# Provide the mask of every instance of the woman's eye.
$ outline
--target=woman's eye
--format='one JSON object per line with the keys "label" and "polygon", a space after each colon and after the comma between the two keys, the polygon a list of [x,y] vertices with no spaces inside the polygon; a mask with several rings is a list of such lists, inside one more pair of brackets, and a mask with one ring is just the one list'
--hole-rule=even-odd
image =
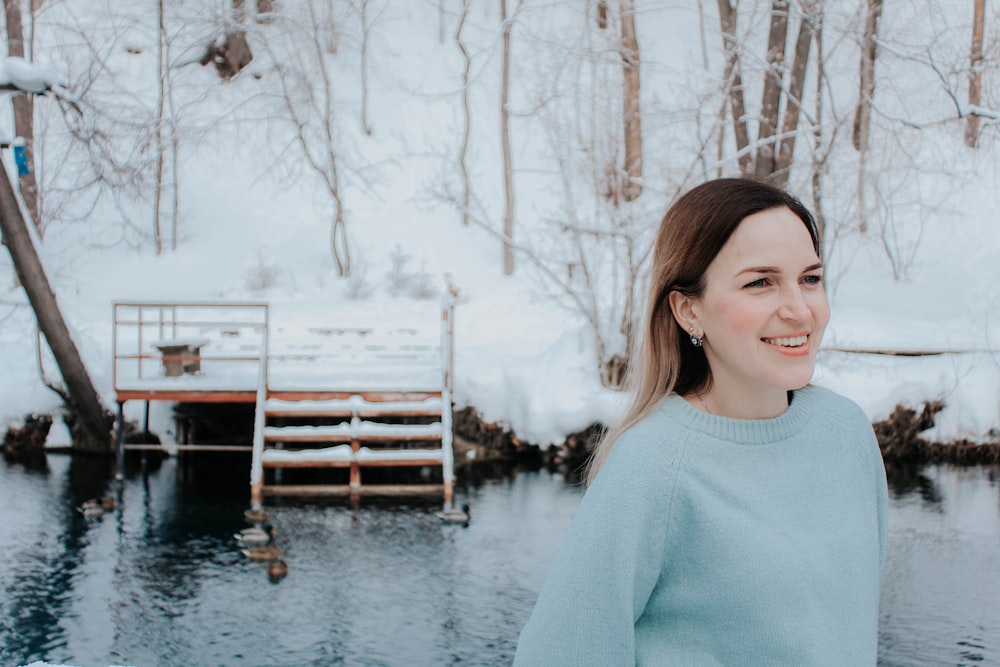
{"label": "woman's eye", "polygon": [[803,282],[807,284],[812,285],[820,284],[822,281],[822,276],[816,275],[808,275],[803,277]]}
{"label": "woman's eye", "polygon": [[744,286],[746,288],[756,288],[763,287],[767,286],[768,282],[768,278],[760,278],[760,279],[753,281],[749,283]]}

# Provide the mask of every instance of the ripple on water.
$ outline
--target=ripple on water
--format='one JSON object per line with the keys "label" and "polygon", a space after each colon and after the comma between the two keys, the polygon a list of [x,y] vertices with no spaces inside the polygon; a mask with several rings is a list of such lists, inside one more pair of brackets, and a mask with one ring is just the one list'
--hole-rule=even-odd
{"label": "ripple on water", "polygon": [[[87,486],[71,473],[65,458],[53,457],[48,475],[28,474],[0,463],[0,504],[16,509],[0,529],[9,557],[0,560],[0,665],[17,665],[39,660],[95,667],[111,664],[258,665],[507,665],[552,558],[580,499],[580,491],[547,472],[524,473],[461,490],[458,502],[468,501],[476,512],[469,527],[441,524],[431,504],[367,505],[356,511],[337,503],[303,502],[270,503],[268,508],[290,573],[276,584],[268,580],[266,564],[246,561],[231,535],[246,526],[242,513],[247,505],[244,470],[179,474],[176,460],[126,478],[119,512],[88,522],[72,509],[83,497],[100,495],[106,487]],[[988,474],[931,467],[898,488],[892,500],[890,543],[882,593],[879,663],[888,666],[1000,664],[1000,576],[992,561],[1000,549],[999,490]],[[237,483],[214,484],[216,476],[238,475]]]}

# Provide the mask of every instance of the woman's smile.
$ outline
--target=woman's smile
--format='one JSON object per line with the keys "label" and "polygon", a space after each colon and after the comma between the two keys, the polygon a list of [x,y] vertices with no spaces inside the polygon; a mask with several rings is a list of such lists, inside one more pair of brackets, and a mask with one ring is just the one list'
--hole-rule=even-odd
{"label": "woman's smile", "polygon": [[810,351],[810,338],[809,334],[801,334],[799,335],[760,339],[781,354],[794,357],[807,356]]}

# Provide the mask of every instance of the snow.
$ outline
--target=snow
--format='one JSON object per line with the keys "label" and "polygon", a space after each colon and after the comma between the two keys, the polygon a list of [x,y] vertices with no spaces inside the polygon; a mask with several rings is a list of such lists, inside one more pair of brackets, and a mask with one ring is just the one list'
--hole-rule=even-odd
{"label": "snow", "polygon": [[20,91],[42,94],[59,85],[58,76],[54,68],[46,64],[28,61],[23,58],[15,57],[0,58],[0,86],[8,86]]}
{"label": "snow", "polygon": [[[272,344],[291,356],[270,375],[275,388],[320,388],[329,383],[312,358],[330,352],[331,330],[415,331],[412,337],[437,343],[440,293],[452,282],[459,290],[455,327],[455,401],[514,431],[521,441],[550,446],[595,422],[611,423],[624,405],[622,394],[601,387],[593,327],[521,254],[514,276],[503,276],[499,241],[476,224],[462,226],[456,210],[438,196],[459,187],[454,165],[459,124],[459,62],[454,44],[437,42],[437,13],[409,3],[390,1],[373,38],[369,111],[372,137],[359,131],[356,44],[344,44],[333,61],[338,76],[345,205],[356,271],[351,279],[339,279],[329,251],[332,204],[301,156],[290,158],[295,144],[268,99],[279,85],[259,38],[276,32],[278,23],[261,24],[250,41],[258,57],[247,72],[223,85],[210,67],[184,66],[173,75],[183,116],[177,249],[153,254],[148,197],[96,198],[65,172],[86,166],[69,150],[63,170],[43,177],[43,184],[75,194],[51,202],[63,215],[50,222],[40,248],[57,296],[106,406],[113,403],[112,302],[233,301],[269,304]],[[868,233],[853,231],[856,154],[847,147],[832,152],[828,177],[825,204],[830,223],[828,276],[833,315],[814,380],[856,400],[873,421],[886,417],[898,403],[915,407],[928,400],[946,401],[931,437],[989,439],[1000,427],[1000,287],[995,279],[1000,253],[994,218],[1000,208],[995,133],[987,131],[977,152],[963,148],[960,124],[922,131],[900,129],[872,149],[871,181],[884,187],[889,217],[872,216]],[[708,73],[696,62],[697,15],[657,4],[644,12],[639,37],[651,65],[643,71],[647,107],[675,114],[649,117],[643,208],[651,231],[676,188],[698,181],[675,176],[689,167],[693,109],[703,93],[708,116],[718,112],[711,95],[721,56],[713,42]],[[532,31],[515,24],[515,87],[511,104],[524,114],[513,123],[518,192],[516,239],[538,243],[539,254],[564,251],[541,231],[557,216],[560,194],[542,123],[529,117],[535,88],[544,89],[532,50],[565,25],[565,7],[546,14],[531,2]],[[0,399],[0,428],[19,424],[27,412],[59,413],[59,400],[40,380],[58,377],[48,352],[39,353],[32,314],[4,253],[0,257]],[[502,196],[494,88],[497,80],[495,12],[476,6],[466,30],[476,61],[470,167],[476,192],[475,214],[499,226]],[[258,369],[252,362],[224,367],[209,356],[242,348],[231,339],[210,338],[199,374],[162,379],[155,358],[142,377],[119,376],[122,387],[168,381],[177,388],[254,388]],[[879,82],[895,81],[878,137],[917,87],[922,118],[940,118],[949,102],[925,70],[918,86],[905,76],[917,66],[887,55],[880,63]],[[122,74],[117,82],[145,81],[132,92],[152,109],[156,48],[129,49],[144,39],[138,30],[108,52],[108,68]],[[82,63],[57,48],[58,34],[39,29],[37,50],[50,49],[61,75],[7,60],[0,78],[39,91],[56,80],[80,80]],[[341,380],[357,389],[434,386],[434,368],[405,373],[391,363],[380,369],[341,359]],[[852,39],[830,40],[832,90],[845,90],[838,111],[849,119],[856,62]],[[40,97],[35,107],[52,133],[41,156],[42,168],[59,161],[60,128],[53,102]],[[174,434],[168,405],[153,405],[151,427],[168,443]],[[907,357],[843,352],[847,350],[947,350],[937,356]],[[790,184],[809,203],[806,174]],[[58,25],[62,8],[46,8],[47,25]],[[915,43],[921,38],[907,22],[896,27]],[[130,401],[125,415],[138,420],[142,406]],[[747,74],[748,100],[753,100],[757,77]],[[55,427],[50,442],[66,442],[64,429]],[[137,113],[130,98],[121,97],[124,114]],[[397,268],[405,278],[393,288],[389,276]],[[897,19],[886,16],[887,40]],[[908,148],[902,164],[895,142]],[[599,298],[613,305],[620,292]]]}
{"label": "snow", "polygon": [[266,427],[264,432],[265,438],[280,439],[283,435],[292,438],[340,439],[344,440],[385,438],[390,439],[441,439],[442,428],[439,422],[423,425],[384,424],[362,420],[355,417],[351,422],[327,426],[300,426]]}

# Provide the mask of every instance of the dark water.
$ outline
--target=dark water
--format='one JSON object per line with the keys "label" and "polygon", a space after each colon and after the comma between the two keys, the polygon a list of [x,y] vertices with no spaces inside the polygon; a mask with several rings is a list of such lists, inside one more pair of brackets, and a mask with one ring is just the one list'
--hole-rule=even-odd
{"label": "dark water", "polygon": [[[523,472],[463,485],[456,500],[472,504],[475,514],[469,528],[441,524],[432,505],[363,506],[355,511],[341,504],[300,502],[269,507],[290,572],[281,582],[270,583],[264,564],[246,561],[231,536],[245,525],[247,462],[242,457],[200,457],[194,465],[173,459],[129,470],[116,512],[88,520],[73,508],[110,488],[104,462],[52,455],[46,472],[34,472],[0,462],[0,587],[0,666],[19,665],[38,660],[91,667],[110,665],[509,665],[518,633],[528,615],[551,558],[579,500],[579,491],[556,473]],[[1000,665],[1000,488],[997,469],[930,468],[894,476],[890,554],[882,596],[880,665]]]}

